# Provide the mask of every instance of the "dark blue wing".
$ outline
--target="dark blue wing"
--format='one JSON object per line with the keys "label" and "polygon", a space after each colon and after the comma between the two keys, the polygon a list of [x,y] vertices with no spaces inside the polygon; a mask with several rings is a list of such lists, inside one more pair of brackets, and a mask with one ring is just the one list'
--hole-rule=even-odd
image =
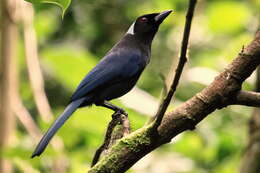
{"label": "dark blue wing", "polygon": [[115,82],[119,80],[125,80],[129,79],[142,71],[144,67],[144,63],[141,57],[141,53],[140,52],[133,54],[134,50],[133,52],[127,51],[119,53],[113,53],[113,52],[109,54],[100,61],[87,75],[82,81],[72,96],[71,101],[76,100],[82,98],[95,89],[101,86],[105,86],[106,84],[110,84]]}

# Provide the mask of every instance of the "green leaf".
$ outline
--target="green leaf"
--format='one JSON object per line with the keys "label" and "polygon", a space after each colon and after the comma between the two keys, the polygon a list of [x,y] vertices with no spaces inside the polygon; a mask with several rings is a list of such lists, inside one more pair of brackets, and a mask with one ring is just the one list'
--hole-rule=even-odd
{"label": "green leaf", "polygon": [[244,27],[248,25],[248,21],[250,21],[250,8],[245,5],[246,4],[242,2],[228,1],[217,1],[215,2],[210,4],[206,15],[208,18],[210,30],[218,34],[220,33],[225,34],[232,34],[240,32]]}
{"label": "green leaf", "polygon": [[62,9],[62,17],[63,17],[65,13],[71,2],[71,0],[25,0],[34,4],[41,3],[49,3],[57,5]]}

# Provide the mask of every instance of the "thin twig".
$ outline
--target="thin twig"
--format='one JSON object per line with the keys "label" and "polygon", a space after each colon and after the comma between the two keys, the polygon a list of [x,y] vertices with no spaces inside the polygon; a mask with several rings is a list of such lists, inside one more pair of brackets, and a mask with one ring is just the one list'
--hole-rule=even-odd
{"label": "thin twig", "polygon": [[232,104],[237,105],[243,105],[256,107],[260,107],[260,94],[259,92],[245,91],[240,91],[234,99],[234,103]]}
{"label": "thin twig", "polygon": [[41,138],[41,133],[39,129],[26,108],[23,104],[20,97],[19,98],[17,94],[13,99],[12,109],[14,113],[20,121],[30,135],[31,136],[36,140],[39,140],[40,136]]}
{"label": "thin twig", "polygon": [[189,3],[189,5],[186,16],[186,21],[184,30],[180,56],[174,79],[171,86],[169,91],[167,95],[163,100],[156,114],[156,119],[154,125],[154,129],[157,129],[161,123],[161,122],[169,104],[175,92],[177,87],[185,64],[187,60],[187,56],[186,56],[189,38],[190,33],[191,25],[192,20],[195,7],[197,0],[190,0]]}
{"label": "thin twig", "polygon": [[[10,86],[11,97],[12,99],[11,109],[12,111],[20,121],[21,123],[30,135],[31,136],[36,140],[40,139],[41,133],[39,129],[33,119],[29,112],[23,104],[22,101],[21,97],[19,93],[19,88],[20,84],[19,77],[19,72],[18,74],[19,69],[17,65],[17,59],[15,59],[14,62],[14,68],[12,68],[12,86]],[[22,3],[22,2],[23,1],[19,2]]]}
{"label": "thin twig", "polygon": [[[163,74],[164,73],[159,73],[159,76],[163,83],[163,87],[162,89],[160,98],[161,98],[160,102],[163,102],[163,99],[167,96],[169,88],[168,90],[169,85],[168,87],[167,83],[166,78]],[[155,114],[148,120],[147,124],[149,124],[155,120],[157,116],[157,114]]]}
{"label": "thin twig", "polygon": [[[255,90],[256,92],[260,92],[260,67],[258,67],[256,73],[256,85]],[[260,22],[259,24],[259,29],[260,27]]]}

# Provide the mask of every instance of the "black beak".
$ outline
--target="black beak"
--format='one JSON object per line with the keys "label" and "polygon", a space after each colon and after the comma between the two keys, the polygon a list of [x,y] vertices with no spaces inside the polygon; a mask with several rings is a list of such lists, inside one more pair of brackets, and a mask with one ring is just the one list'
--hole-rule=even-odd
{"label": "black beak", "polygon": [[154,20],[155,18],[156,23],[160,24],[161,23],[162,23],[165,18],[173,11],[171,10],[168,10],[164,11],[160,13],[156,16],[155,16]]}

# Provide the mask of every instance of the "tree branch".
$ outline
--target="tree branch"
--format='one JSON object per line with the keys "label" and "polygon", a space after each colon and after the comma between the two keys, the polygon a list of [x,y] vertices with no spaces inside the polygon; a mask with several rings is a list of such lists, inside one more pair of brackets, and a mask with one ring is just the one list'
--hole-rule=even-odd
{"label": "tree branch", "polygon": [[191,129],[209,114],[218,109],[231,104],[233,99],[241,89],[241,86],[245,79],[248,78],[260,63],[260,29],[256,35],[255,39],[241,52],[223,72],[219,74],[211,84],[203,90],[171,112],[165,115],[158,129],[158,134],[155,139],[154,137],[151,126],[147,126],[140,129],[123,138],[111,148],[109,154],[103,157],[93,168],[89,170],[89,173],[102,173],[106,172],[115,173],[122,173],[124,172],[140,159],[148,153],[160,146],[171,141],[172,138],[186,130]]}
{"label": "tree branch", "polygon": [[192,20],[195,7],[197,0],[190,0],[189,3],[189,5],[186,16],[186,21],[184,30],[182,43],[180,56],[174,79],[172,83],[169,91],[167,95],[163,100],[155,116],[156,118],[154,125],[154,129],[156,130],[159,126],[167,109],[174,94],[176,90],[185,64],[187,60],[187,56],[186,56],[189,38]]}
{"label": "tree branch", "polygon": [[260,93],[256,92],[248,91],[240,91],[237,95],[235,99],[234,98],[234,103],[231,104],[238,105],[243,105],[247,106],[260,107]]}
{"label": "tree branch", "polygon": [[96,151],[94,156],[92,162],[91,166],[93,166],[97,163],[100,158],[100,156],[108,150],[117,140],[122,138],[130,133],[130,124],[127,116],[123,114],[116,112],[112,115],[112,119],[108,125],[103,143]]}
{"label": "tree branch", "polygon": [[0,6],[1,28],[1,36],[0,34],[1,39],[0,48],[1,46],[0,55],[0,172],[9,173],[13,172],[12,167],[10,160],[3,156],[5,151],[9,148],[12,143],[12,138],[14,138],[15,120],[11,109],[12,101],[12,95],[11,91],[14,86],[13,83],[13,69],[16,68],[16,63],[18,39],[18,30],[16,24],[16,20],[14,15],[16,12],[16,8],[17,2],[13,0],[0,0],[1,4]]}
{"label": "tree branch", "polygon": [[37,41],[35,30],[33,24],[34,11],[31,3],[23,1],[21,4],[21,10],[23,26],[24,41],[25,47],[25,51],[27,68],[30,81],[36,106],[38,110],[43,121],[48,122],[53,118],[52,112],[49,104],[48,99],[44,90],[44,81],[40,66],[40,63],[38,58]]}

